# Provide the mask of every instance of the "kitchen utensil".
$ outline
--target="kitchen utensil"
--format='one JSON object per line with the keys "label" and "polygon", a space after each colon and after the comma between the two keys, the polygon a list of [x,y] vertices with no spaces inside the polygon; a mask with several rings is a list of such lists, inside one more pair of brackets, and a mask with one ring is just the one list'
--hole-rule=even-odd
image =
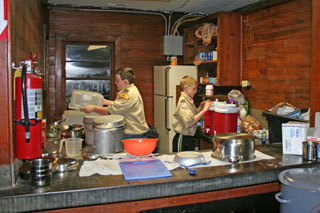
{"label": "kitchen utensil", "polygon": [[302,143],[303,147],[303,159],[309,161],[316,161],[317,159],[317,146],[319,146],[318,143],[311,141],[305,141]]}
{"label": "kitchen utensil", "polygon": [[204,155],[198,152],[190,151],[183,151],[185,152],[180,152],[175,155],[174,160],[176,162],[184,167],[188,167],[200,164],[205,164],[206,162]]}
{"label": "kitchen utensil", "polygon": [[320,170],[317,168],[295,168],[282,171],[278,176],[278,178],[281,183],[281,189],[279,193],[275,194],[275,198],[280,204],[280,212],[284,213],[299,212],[319,212],[320,202]]}
{"label": "kitchen utensil", "polygon": [[49,157],[54,159],[58,158],[58,151],[56,150],[48,152],[49,151],[43,150],[42,151],[42,155],[41,156],[42,158]]}
{"label": "kitchen utensil", "polygon": [[131,161],[119,162],[119,165],[122,171],[125,180],[127,181],[157,178],[161,178],[170,177],[173,175],[171,173],[163,163],[158,159],[153,159],[151,160],[135,161]]}
{"label": "kitchen utensil", "polygon": [[29,164],[30,178],[30,180],[29,178],[31,184],[37,186],[41,186],[50,185],[52,182],[52,170],[51,172],[52,166],[52,161],[48,159],[38,158],[36,159],[30,160]]}
{"label": "kitchen utensil", "polygon": [[251,160],[255,158],[254,151],[255,153],[255,143],[254,138],[252,135],[245,133],[219,133],[221,134],[217,134],[214,138],[215,145],[213,147],[213,151],[212,156],[221,160],[227,161],[233,163],[241,161]]}
{"label": "kitchen utensil", "polygon": [[66,125],[62,126],[62,130],[61,135],[62,138],[84,138],[85,134],[84,130],[84,126],[81,124],[73,124],[71,125]]}
{"label": "kitchen utensil", "polygon": [[85,128],[85,140],[86,144],[90,145],[94,145],[94,133],[93,124],[94,120],[102,116],[100,115],[86,115],[85,117],[84,115],[83,121]]}
{"label": "kitchen utensil", "polygon": [[127,152],[132,155],[138,156],[142,156],[147,155],[151,153],[155,150],[157,143],[158,139],[156,138],[141,138],[137,139],[128,139],[122,140],[124,147]]}
{"label": "kitchen utensil", "polygon": [[195,176],[196,174],[196,170],[194,170],[186,166],[180,165],[180,167],[184,168],[188,171],[191,176]]}
{"label": "kitchen utensil", "polygon": [[82,138],[68,138],[60,140],[60,147],[59,152],[61,153],[63,146],[64,142],[65,144],[66,155],[69,157],[76,157],[81,155],[82,147]]}
{"label": "kitchen utensil", "polygon": [[101,159],[109,160],[110,158],[110,160],[113,159],[113,155],[108,155],[110,156],[105,155],[91,154],[87,154],[83,155],[83,158],[89,160],[95,160],[100,158]]}
{"label": "kitchen utensil", "polygon": [[87,105],[90,105],[103,106],[103,103],[104,99],[102,94],[95,92],[83,90],[73,90],[69,105],[67,106],[71,109],[79,109]]}
{"label": "kitchen utensil", "polygon": [[66,172],[70,171],[75,170],[79,167],[79,163],[76,159],[72,158],[59,158],[57,162],[57,172]]}

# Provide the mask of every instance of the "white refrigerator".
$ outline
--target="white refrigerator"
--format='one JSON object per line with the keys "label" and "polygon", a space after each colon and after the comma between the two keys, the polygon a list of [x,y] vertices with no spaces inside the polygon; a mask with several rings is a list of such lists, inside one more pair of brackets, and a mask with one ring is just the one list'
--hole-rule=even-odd
{"label": "white refrigerator", "polygon": [[158,152],[163,153],[172,153],[172,141],[175,133],[172,127],[172,122],[173,116],[180,93],[176,93],[180,91],[177,87],[180,88],[180,82],[182,78],[186,75],[191,76],[197,80],[197,66],[178,65],[180,66],[174,65],[176,66],[167,65],[169,66],[154,66],[154,121],[155,127],[159,135]]}

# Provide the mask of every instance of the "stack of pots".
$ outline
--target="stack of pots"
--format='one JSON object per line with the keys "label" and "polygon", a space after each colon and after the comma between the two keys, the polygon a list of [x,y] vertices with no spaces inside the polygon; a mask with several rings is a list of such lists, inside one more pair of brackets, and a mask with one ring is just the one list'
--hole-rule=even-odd
{"label": "stack of pots", "polygon": [[94,119],[92,126],[94,130],[94,138],[95,150],[97,154],[107,154],[117,152],[122,152],[124,149],[122,142],[124,138],[124,134],[125,122],[124,117],[120,115],[108,115],[106,116],[101,116],[98,118]]}
{"label": "stack of pots", "polygon": [[29,162],[30,178],[30,183],[33,185],[37,186],[41,186],[50,185],[52,182],[52,161],[48,159],[38,158],[39,159],[34,159]]}

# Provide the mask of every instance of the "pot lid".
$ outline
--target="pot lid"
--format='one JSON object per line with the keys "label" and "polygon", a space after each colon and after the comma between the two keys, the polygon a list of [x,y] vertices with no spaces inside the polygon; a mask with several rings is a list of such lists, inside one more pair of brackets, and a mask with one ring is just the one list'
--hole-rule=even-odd
{"label": "pot lid", "polygon": [[95,130],[96,129],[101,129],[102,130],[116,128],[112,126],[107,124],[103,124],[96,126]]}
{"label": "pot lid", "polygon": [[101,116],[98,118],[94,119],[94,126],[97,126],[101,124],[105,124],[114,127],[119,127],[124,125],[125,123],[124,117],[121,115],[109,115],[105,116]]}
{"label": "pot lid", "polygon": [[84,115],[83,122],[83,123],[88,124],[86,123],[91,123],[92,124],[95,119],[101,117],[101,115],[86,115],[85,117]]}
{"label": "pot lid", "polygon": [[297,189],[307,190],[312,191],[319,192],[320,190],[320,169],[316,168],[294,168],[296,169],[291,169],[283,171],[278,175],[279,181],[284,184]]}
{"label": "pot lid", "polygon": [[246,133],[221,133],[214,136],[214,141],[222,143],[223,142],[229,142],[237,140],[241,140],[240,141],[253,139],[253,135]]}

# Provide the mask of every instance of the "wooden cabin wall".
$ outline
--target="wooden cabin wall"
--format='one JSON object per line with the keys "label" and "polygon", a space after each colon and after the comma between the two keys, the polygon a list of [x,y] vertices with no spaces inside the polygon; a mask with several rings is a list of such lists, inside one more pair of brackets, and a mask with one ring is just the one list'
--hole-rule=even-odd
{"label": "wooden cabin wall", "polygon": [[153,15],[113,12],[95,11],[67,10],[51,9],[49,12],[49,32],[48,61],[48,71],[46,74],[48,77],[48,94],[47,98],[48,106],[48,117],[50,122],[60,119],[63,112],[64,108],[61,104],[62,87],[61,82],[62,80],[61,75],[62,71],[61,64],[61,50],[62,42],[68,41],[107,42],[114,42],[115,46],[115,70],[122,67],[127,66],[131,67],[135,70],[136,78],[135,83],[140,91],[144,102],[146,119],[148,124],[153,124],[153,66],[166,64],[166,57],[162,55],[162,38],[165,32],[164,24],[164,20],[161,16]]}
{"label": "wooden cabin wall", "polygon": [[18,66],[20,61],[23,61],[31,52],[38,55],[37,62],[41,70],[44,66],[44,58],[43,54],[44,46],[43,31],[45,11],[42,0],[28,0],[27,4],[25,0],[10,0],[8,3],[8,30],[9,36],[8,41],[1,41],[0,46],[0,66],[1,70],[0,85],[0,94],[2,103],[0,106],[1,121],[0,126],[0,171],[1,177],[0,188],[6,188],[11,187],[14,183],[18,173],[18,167],[14,165],[14,169],[11,168],[14,162],[14,151],[15,147],[14,142],[14,118],[13,85],[14,73],[11,67],[11,62],[15,62],[16,66]]}
{"label": "wooden cabin wall", "polygon": [[280,102],[288,102],[297,107],[303,109],[310,107],[311,64],[312,48],[311,44],[312,4],[312,0],[295,0],[283,4],[253,12],[243,15],[243,74],[242,79],[250,81],[251,87],[242,90],[248,100],[251,108],[265,111]]}

